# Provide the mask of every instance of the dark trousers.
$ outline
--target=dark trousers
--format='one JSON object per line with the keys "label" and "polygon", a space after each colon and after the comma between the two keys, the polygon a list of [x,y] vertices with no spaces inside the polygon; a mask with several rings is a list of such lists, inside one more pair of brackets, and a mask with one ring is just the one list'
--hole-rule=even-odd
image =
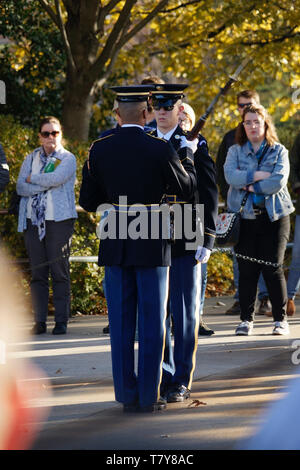
{"label": "dark trousers", "polygon": [[[287,293],[286,283],[283,268],[245,260],[238,257],[239,273],[239,297],[241,309],[241,320],[253,321],[255,300],[257,291],[258,279],[261,271],[266,283],[272,307],[273,316],[275,321],[282,321],[286,316]],[[252,220],[242,219],[241,227],[240,239],[234,250],[237,253],[268,262],[283,264],[286,245],[289,237],[290,227],[290,220],[288,215],[276,221],[271,222],[267,214],[265,213]]]}
{"label": "dark trousers", "polygon": [[[136,267],[106,266],[105,271],[106,288],[109,320],[113,376],[116,400],[124,404],[132,404],[138,402],[142,407],[151,405],[157,401],[160,395],[160,386],[162,375],[162,363],[164,351],[166,310],[168,294],[169,267]],[[138,315],[138,335],[139,339],[138,366],[137,375],[135,371],[134,346],[137,315]]]}
{"label": "dark trousers", "polygon": [[31,284],[31,289],[32,301],[36,322],[46,322],[48,313],[49,289],[49,272],[51,273],[53,293],[53,302],[55,310],[55,322],[67,322],[69,317],[70,309],[70,280],[69,259],[71,238],[74,230],[74,219],[68,219],[60,222],[50,221],[46,221],[46,234],[43,240],[39,240],[37,227],[32,225],[31,220],[27,218],[27,228],[24,233],[25,243],[29,258],[32,273]]}
{"label": "dark trousers", "polygon": [[167,323],[166,344],[163,367],[163,376],[162,385],[165,390],[171,385],[184,385],[191,390],[193,374],[195,367],[198,342],[199,318],[199,312],[201,289],[201,264],[196,262],[194,253],[183,256],[172,257],[172,264],[170,270],[170,283],[169,288],[170,292],[169,297],[170,301],[169,305],[173,320],[174,342],[174,348],[172,348],[171,337],[171,324],[169,315]]}

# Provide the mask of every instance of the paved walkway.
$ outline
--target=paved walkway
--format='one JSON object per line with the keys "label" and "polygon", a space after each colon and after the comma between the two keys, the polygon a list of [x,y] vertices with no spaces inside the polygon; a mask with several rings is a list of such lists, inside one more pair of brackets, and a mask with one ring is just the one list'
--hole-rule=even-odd
{"label": "paved walkway", "polygon": [[[45,378],[49,377],[47,388],[51,393],[48,397],[31,402],[33,407],[48,406],[50,411],[42,423],[42,428],[34,445],[34,449],[70,449],[141,450],[178,449],[182,450],[209,449],[234,449],[243,446],[244,439],[252,434],[263,419],[263,413],[271,401],[280,398],[287,391],[288,381],[300,373],[298,367],[292,361],[292,353],[296,357],[293,341],[300,338],[300,298],[296,300],[297,314],[289,319],[291,334],[287,337],[272,336],[272,319],[265,316],[256,316],[253,337],[238,337],[233,334],[239,320],[237,316],[223,314],[233,301],[229,296],[206,299],[204,315],[206,323],[216,331],[212,337],[199,337],[196,366],[191,399],[182,404],[169,404],[166,411],[149,415],[123,414],[121,405],[115,402],[112,384],[109,335],[102,334],[102,329],[107,323],[107,316],[77,316],[71,319],[67,335],[59,337],[51,335],[52,321],[48,324],[49,334],[33,337],[30,341],[17,345],[11,354],[15,357],[27,357],[40,368],[39,384],[47,384]],[[23,328],[30,328],[30,323]]]}

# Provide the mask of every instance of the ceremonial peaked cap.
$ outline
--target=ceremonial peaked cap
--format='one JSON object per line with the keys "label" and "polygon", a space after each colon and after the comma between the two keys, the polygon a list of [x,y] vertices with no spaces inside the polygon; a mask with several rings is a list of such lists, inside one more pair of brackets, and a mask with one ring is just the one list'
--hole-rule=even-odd
{"label": "ceremonial peaked cap", "polygon": [[117,94],[116,99],[119,102],[140,102],[147,101],[149,97],[149,92],[153,90],[153,84],[146,85],[126,86],[114,86],[109,88]]}
{"label": "ceremonial peaked cap", "polygon": [[178,100],[184,97],[183,90],[189,86],[186,84],[153,84],[154,88],[151,92],[152,100],[153,98],[153,103],[164,103],[169,102],[174,103]]}

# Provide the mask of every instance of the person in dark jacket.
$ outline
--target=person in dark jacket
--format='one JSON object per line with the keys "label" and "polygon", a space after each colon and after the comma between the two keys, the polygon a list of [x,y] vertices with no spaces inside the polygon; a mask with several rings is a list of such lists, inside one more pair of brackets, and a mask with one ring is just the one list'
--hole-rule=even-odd
{"label": "person in dark jacket", "polygon": [[[193,142],[194,160],[197,177],[197,194],[190,199],[182,199],[168,191],[167,196],[168,202],[174,206],[174,211],[179,204],[183,212],[187,206],[195,207],[195,204],[204,203],[204,233],[202,244],[195,250],[187,248],[187,240],[183,237],[175,240],[172,246],[172,263],[170,271],[170,300],[169,309],[172,317],[174,338],[174,350],[171,344],[170,337],[171,329],[169,320],[167,334],[167,345],[164,360],[163,387],[165,396],[168,402],[180,402],[189,398],[195,364],[198,340],[199,322],[199,311],[201,288],[201,264],[208,261],[215,239],[215,218],[217,211],[215,204],[209,205],[217,193],[216,183],[209,185],[209,178],[204,177],[205,169],[199,147],[199,139],[196,139],[196,146]],[[170,141],[175,150],[179,151],[181,139],[186,139],[186,132],[179,126],[179,115],[183,108],[181,100],[186,85],[172,84],[157,84],[152,92],[152,99],[157,125],[157,129],[152,134]],[[182,228],[184,234],[188,224],[183,220]],[[175,234],[179,231],[175,220]]]}
{"label": "person in dark jacket", "polygon": [[8,166],[5,153],[1,144],[0,145],[0,193],[2,193],[9,182],[9,166]]}
{"label": "person in dark jacket", "polygon": [[292,316],[296,313],[296,308],[294,300],[297,293],[300,287],[300,134],[298,134],[292,147],[290,154],[290,181],[292,189],[296,197],[296,216],[293,242],[292,259],[289,270],[287,285],[288,296],[287,313],[288,316]]}
{"label": "person in dark jacket", "polygon": [[[163,236],[160,203],[168,189],[175,192],[181,198],[191,198],[196,188],[195,172],[192,151],[186,146],[181,148],[180,157],[167,142],[148,135],[143,131],[146,120],[146,105],[150,86],[141,85],[134,87],[112,87],[117,94],[122,125],[115,133],[98,140],[91,147],[88,161],[83,168],[83,175],[79,203],[85,210],[96,211],[99,205],[105,204],[107,217],[103,221],[100,236],[99,265],[105,266],[106,291],[108,308],[114,385],[116,400],[123,404],[124,412],[136,411],[149,412],[165,409],[166,401],[159,397],[162,372],[162,358],[164,349],[166,308],[167,304],[169,268],[171,261],[171,251],[170,240]],[[134,344],[137,314],[139,345],[138,372],[135,375]],[[139,225],[141,232],[148,227],[146,236],[139,236],[133,229]],[[131,210],[135,208],[140,213],[141,221],[137,225],[135,214]],[[152,236],[152,228],[157,228],[157,237]],[[153,218],[159,221],[159,226],[153,227]]]}

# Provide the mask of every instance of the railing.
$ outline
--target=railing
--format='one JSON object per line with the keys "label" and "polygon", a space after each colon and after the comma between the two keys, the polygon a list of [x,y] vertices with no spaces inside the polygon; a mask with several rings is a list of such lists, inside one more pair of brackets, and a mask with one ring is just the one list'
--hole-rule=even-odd
{"label": "railing", "polygon": [[[70,256],[69,259],[70,262],[95,263],[99,262],[98,261],[98,256]],[[15,262],[20,264],[29,262],[28,258],[19,258],[15,260]],[[77,205],[76,206],[76,210],[79,214],[80,213],[86,212],[81,206]],[[222,251],[234,252],[232,247],[221,248]],[[6,209],[0,209],[0,215],[3,214],[3,215],[8,214],[8,210]],[[287,243],[287,248],[289,249],[293,247],[293,243],[291,242],[292,243]],[[224,202],[221,202],[217,205],[220,207],[224,207]],[[213,248],[212,252],[214,252],[221,251],[217,248]]]}

